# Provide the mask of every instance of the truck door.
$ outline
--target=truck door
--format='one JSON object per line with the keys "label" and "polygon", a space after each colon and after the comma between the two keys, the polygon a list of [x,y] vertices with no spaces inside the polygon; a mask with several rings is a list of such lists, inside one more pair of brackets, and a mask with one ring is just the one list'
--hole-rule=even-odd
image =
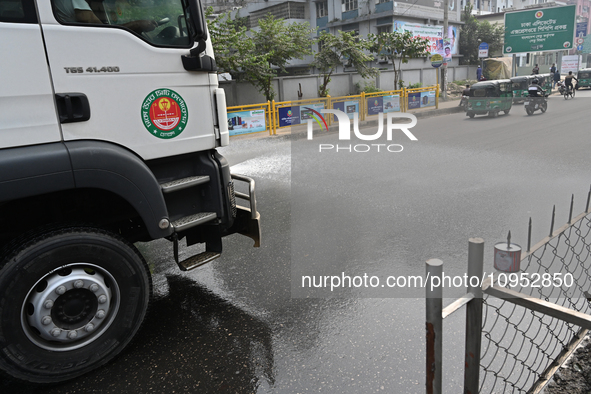
{"label": "truck door", "polygon": [[30,145],[59,141],[61,137],[57,119],[49,71],[43,45],[42,36],[33,0],[1,0],[0,6],[0,148]]}
{"label": "truck door", "polygon": [[[188,30],[183,4],[187,0],[50,0],[37,3],[62,124],[63,140],[102,140],[112,142],[133,150],[145,160],[214,148],[216,144],[214,125],[213,90],[217,85],[216,75],[201,71],[186,71],[180,56],[187,55],[194,44]],[[213,56],[209,43],[206,51]]]}

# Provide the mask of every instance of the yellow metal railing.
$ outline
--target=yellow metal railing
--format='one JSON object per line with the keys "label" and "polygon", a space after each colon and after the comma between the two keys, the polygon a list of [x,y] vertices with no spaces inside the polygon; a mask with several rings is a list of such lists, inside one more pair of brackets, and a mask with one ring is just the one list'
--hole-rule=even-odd
{"label": "yellow metal railing", "polygon": [[[273,134],[272,123],[273,114],[271,102],[267,101],[267,103],[228,107],[227,110],[229,122],[230,136],[232,136],[249,133],[258,133],[267,131],[271,135]],[[239,122],[236,121],[232,122],[229,120],[239,118],[242,113],[248,115],[249,121]],[[256,118],[261,118],[261,116],[257,116],[256,111],[264,111],[264,115],[262,117],[264,120],[264,125],[257,126],[260,121]],[[248,131],[251,130],[257,130],[264,126],[264,130],[254,131]]]}
{"label": "yellow metal railing", "polygon": [[[369,116],[382,112],[405,112],[415,109],[429,107],[439,108],[439,85],[426,87],[409,89],[405,88],[398,90],[369,93],[362,93],[358,95],[297,100],[277,102],[273,100],[266,103],[249,105],[228,107],[229,126],[237,129],[234,134],[230,131],[231,135],[249,133],[251,126],[256,126],[256,121],[240,122],[235,120],[242,113],[249,114],[253,111],[264,111],[264,130],[251,132],[260,132],[267,131],[271,135],[276,135],[278,129],[292,126],[291,117],[295,120],[298,112],[294,110],[295,114],[291,112],[293,107],[303,107],[306,114],[306,107],[316,110],[325,109],[339,109],[348,114],[359,112],[359,121],[365,120]],[[373,103],[368,104],[368,100],[382,97],[382,104],[380,108],[379,101],[375,103],[376,112],[370,115],[370,109]],[[332,124],[334,116],[324,116],[328,126]],[[300,116],[295,124],[303,124],[306,119]],[[384,98],[388,98],[388,102],[384,102]]]}
{"label": "yellow metal railing", "polygon": [[[281,115],[285,115],[287,118],[292,116],[285,111],[289,111],[293,107],[297,106],[301,107],[310,106],[310,107],[315,106],[319,109],[321,104],[323,108],[327,109],[331,108],[331,96],[325,98],[321,98],[276,102],[274,101],[271,103],[273,115],[272,120],[272,133],[275,134],[277,129],[292,126],[291,122],[288,124],[281,125],[280,110],[283,110]],[[329,126],[330,124],[331,116],[327,116],[326,119]],[[296,124],[304,124],[300,118]]]}
{"label": "yellow metal railing", "polygon": [[[406,111],[414,109],[423,108],[433,106],[438,109],[439,88],[438,85],[433,86],[409,89],[404,89],[405,103],[405,109]],[[433,98],[433,102],[431,105],[431,98]]]}
{"label": "yellow metal railing", "polygon": [[[359,113],[359,120],[361,121],[365,119],[364,112],[364,107],[365,101],[364,94],[363,91],[360,95],[356,95],[335,97],[330,97],[330,109],[338,109],[347,114],[347,115],[351,114],[349,118],[354,119],[352,114],[356,112]],[[328,117],[333,118],[332,115]]]}
{"label": "yellow metal railing", "polygon": [[[399,110],[397,111],[394,109],[396,108],[395,103],[396,99],[389,103],[392,107],[393,111],[400,112],[405,112],[406,109],[405,104],[406,102],[404,93],[404,89],[399,90],[387,91],[380,92],[368,93],[364,93],[364,118],[367,116],[371,116],[369,113],[370,105],[368,105],[368,99],[382,97],[392,97],[393,99],[398,95],[398,104]],[[384,104],[382,100],[382,112],[391,112],[389,111],[384,111],[387,104]]]}

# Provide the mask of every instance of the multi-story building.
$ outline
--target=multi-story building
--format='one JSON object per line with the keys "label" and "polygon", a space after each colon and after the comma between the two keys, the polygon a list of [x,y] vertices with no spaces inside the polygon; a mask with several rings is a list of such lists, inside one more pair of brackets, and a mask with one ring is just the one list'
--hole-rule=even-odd
{"label": "multi-story building", "polygon": [[[434,41],[443,38],[444,14],[443,10],[444,0],[320,0],[316,1],[306,0],[274,1],[270,0],[262,0],[254,2],[250,2],[238,11],[233,11],[243,17],[248,17],[250,27],[255,28],[258,20],[270,13],[289,22],[307,22],[319,33],[323,31],[335,34],[339,31],[353,31],[361,37],[365,37],[370,33],[376,33],[408,30]],[[448,32],[452,50],[452,56],[460,56],[459,49],[459,38],[461,11],[461,0],[447,0],[449,8],[448,17],[449,27]],[[293,60],[290,65],[291,70],[296,72],[298,68],[304,69],[312,61],[312,57],[308,57],[302,60]],[[413,59],[407,68],[427,68],[431,65],[423,59]],[[375,65],[381,68],[392,68],[381,59],[375,59]],[[451,64],[459,64],[456,57]]]}

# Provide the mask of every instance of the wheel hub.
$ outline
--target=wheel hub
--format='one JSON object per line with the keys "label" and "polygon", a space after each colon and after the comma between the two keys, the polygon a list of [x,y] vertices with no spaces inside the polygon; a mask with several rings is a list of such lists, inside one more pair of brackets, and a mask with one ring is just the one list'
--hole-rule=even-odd
{"label": "wheel hub", "polygon": [[119,307],[118,290],[113,277],[107,272],[93,265],[71,264],[50,273],[38,281],[27,297],[23,305],[23,327],[27,335],[34,343],[43,348],[55,351],[65,351],[83,346],[98,337],[110,326]]}
{"label": "wheel hub", "polygon": [[90,290],[86,289],[73,289],[58,297],[51,311],[51,316],[56,325],[64,329],[72,330],[84,325],[92,320],[98,308],[98,300]]}

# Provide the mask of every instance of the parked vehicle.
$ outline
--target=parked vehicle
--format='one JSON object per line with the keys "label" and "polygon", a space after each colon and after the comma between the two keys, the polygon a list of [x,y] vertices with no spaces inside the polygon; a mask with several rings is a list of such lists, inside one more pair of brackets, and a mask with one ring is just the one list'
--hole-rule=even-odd
{"label": "parked vehicle", "polygon": [[502,111],[508,115],[512,106],[513,98],[512,83],[510,79],[502,80],[484,81],[473,84],[470,88],[470,95],[466,109],[466,115],[472,118],[476,115],[481,115],[488,114],[489,117],[496,117]]}
{"label": "parked vehicle", "polygon": [[578,71],[577,80],[578,78],[578,88],[586,87],[591,88],[591,68],[585,68],[587,69],[582,69]]}
{"label": "parked vehicle", "polygon": [[[122,352],[138,331],[147,312],[152,290],[151,271],[162,269],[149,266],[133,243],[164,239],[170,241],[170,260],[175,260],[181,270],[190,270],[221,256],[223,238],[238,232],[260,242],[259,214],[256,209],[253,179],[230,173],[229,162],[215,149],[230,144],[224,89],[219,88],[212,45],[208,37],[205,16],[199,0],[135,1],[88,1],[97,23],[76,22],[77,14],[61,10],[69,2],[44,0],[1,0],[0,7],[0,95],[2,106],[0,137],[0,246],[0,374],[33,384],[54,383],[75,378],[104,364]],[[203,243],[202,252],[179,259],[183,238],[187,246]],[[234,182],[244,182],[246,193],[234,192]],[[250,202],[246,208],[236,204],[236,197]]]}
{"label": "parked vehicle", "polygon": [[510,79],[512,83],[513,98],[513,102],[515,104],[524,102],[526,97],[528,96],[528,89],[532,82],[534,78],[533,76],[518,76]]}

